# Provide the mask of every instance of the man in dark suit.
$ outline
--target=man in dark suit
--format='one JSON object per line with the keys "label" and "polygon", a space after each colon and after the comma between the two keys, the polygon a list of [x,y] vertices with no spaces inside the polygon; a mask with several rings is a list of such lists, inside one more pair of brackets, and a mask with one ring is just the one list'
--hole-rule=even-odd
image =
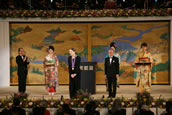
{"label": "man in dark suit", "polygon": [[18,78],[19,90],[18,88],[19,93],[25,93],[26,89],[26,80],[28,71],[27,66],[29,64],[28,59],[28,57],[24,55],[24,49],[23,48],[19,48],[18,51],[19,54],[16,58],[16,62],[18,66],[18,72],[17,70]]}
{"label": "man in dark suit", "polygon": [[115,97],[116,95],[116,89],[117,81],[119,78],[119,61],[117,57],[113,56],[114,52],[111,48],[108,52],[109,53],[109,57],[105,58],[105,66],[104,64],[105,70],[105,75],[108,81],[109,97]]}

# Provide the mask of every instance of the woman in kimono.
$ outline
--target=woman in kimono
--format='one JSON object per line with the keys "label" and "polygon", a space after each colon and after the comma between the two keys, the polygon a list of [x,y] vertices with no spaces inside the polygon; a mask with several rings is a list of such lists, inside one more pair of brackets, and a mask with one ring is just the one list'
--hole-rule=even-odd
{"label": "woman in kimono", "polygon": [[56,55],[54,55],[54,48],[53,46],[49,46],[48,50],[48,54],[45,58],[44,60],[44,64],[45,78],[46,88],[49,93],[49,95],[54,95],[54,94],[56,91],[56,87],[58,87],[58,70],[57,65],[58,67],[59,63],[58,59]]}
{"label": "woman in kimono", "polygon": [[[140,93],[148,92],[148,93],[150,92],[151,82],[151,73],[153,61],[152,55],[150,53],[149,51],[148,53],[147,46],[148,48],[147,43],[142,43],[141,46],[141,50],[142,48],[141,52],[139,52],[135,60],[136,69],[137,73],[136,83],[136,87],[139,87],[140,91]],[[136,63],[144,63],[140,65],[139,65]]]}

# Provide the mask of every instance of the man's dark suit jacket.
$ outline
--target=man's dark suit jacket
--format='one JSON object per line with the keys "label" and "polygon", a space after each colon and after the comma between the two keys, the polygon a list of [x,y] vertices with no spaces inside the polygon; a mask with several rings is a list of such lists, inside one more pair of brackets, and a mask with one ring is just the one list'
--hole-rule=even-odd
{"label": "man's dark suit jacket", "polygon": [[110,57],[107,57],[105,60],[105,66],[104,64],[105,70],[105,75],[110,76],[116,76],[114,75],[119,74],[119,61],[117,57],[113,56],[112,58],[111,65],[110,62]]}
{"label": "man's dark suit jacket", "polygon": [[22,58],[19,54],[16,58],[16,62],[18,65],[18,74],[21,73],[25,72],[27,75],[27,64],[29,64],[29,62],[25,61],[23,63],[23,59],[26,57],[24,56],[22,60]]}

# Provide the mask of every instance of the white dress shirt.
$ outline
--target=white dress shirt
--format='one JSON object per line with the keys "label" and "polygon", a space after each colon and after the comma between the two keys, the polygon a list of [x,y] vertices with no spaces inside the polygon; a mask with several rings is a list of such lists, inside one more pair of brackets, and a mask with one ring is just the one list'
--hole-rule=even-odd
{"label": "white dress shirt", "polygon": [[110,58],[110,65],[112,62],[112,57],[108,57]]}

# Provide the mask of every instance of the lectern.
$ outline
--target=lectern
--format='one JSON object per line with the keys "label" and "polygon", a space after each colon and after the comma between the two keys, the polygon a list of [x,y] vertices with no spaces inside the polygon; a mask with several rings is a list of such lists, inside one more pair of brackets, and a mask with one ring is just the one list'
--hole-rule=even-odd
{"label": "lectern", "polygon": [[95,94],[96,92],[96,62],[81,62],[80,66],[81,74],[80,85],[80,89],[81,89],[88,92],[88,93]]}
{"label": "lectern", "polygon": [[134,64],[137,66],[151,66],[151,63],[149,58],[145,57],[143,58],[139,58],[139,62]]}

